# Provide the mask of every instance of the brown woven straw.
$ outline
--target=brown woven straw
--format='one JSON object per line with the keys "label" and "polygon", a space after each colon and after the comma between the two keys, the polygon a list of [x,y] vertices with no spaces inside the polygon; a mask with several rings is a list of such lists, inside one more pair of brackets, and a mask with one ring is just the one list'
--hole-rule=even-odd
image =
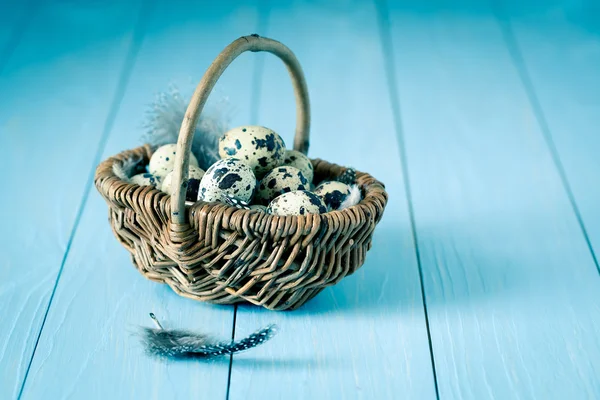
{"label": "brown woven straw", "polygon": [[[270,215],[258,210],[244,210],[218,203],[196,202],[193,206],[185,207],[186,182],[190,151],[197,120],[215,83],[230,63],[244,51],[266,51],[276,55],[286,64],[293,83],[297,106],[297,126],[293,148],[306,154],[309,146],[309,100],[303,73],[293,52],[277,41],[252,35],[235,40],[213,62],[197,87],[186,112],[179,135],[173,182],[177,189],[172,197],[150,186],[140,186],[123,181],[113,173],[113,165],[135,158],[148,162],[154,149],[148,145],[121,153],[102,162],[96,170],[95,185],[109,206],[109,220],[116,237],[131,254],[133,263],[144,276],[154,281],[167,283],[174,291],[183,296],[212,303],[229,304],[245,301],[274,310],[296,309],[327,287],[335,284],[361,267],[371,246],[373,230],[382,217],[387,201],[384,185],[366,173],[357,172],[357,182],[363,194],[363,200],[356,206],[319,215],[283,216]],[[315,182],[340,176],[346,168],[317,159],[312,161],[315,171]]]}

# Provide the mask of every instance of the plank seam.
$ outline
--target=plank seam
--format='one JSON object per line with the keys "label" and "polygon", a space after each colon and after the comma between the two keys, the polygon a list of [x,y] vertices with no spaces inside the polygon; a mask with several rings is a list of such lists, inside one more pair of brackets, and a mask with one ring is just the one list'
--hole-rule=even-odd
{"label": "plank seam", "polygon": [[0,76],[2,73],[12,55],[17,48],[25,34],[29,26],[40,6],[39,1],[31,0],[27,6],[24,9],[22,17],[17,23],[9,40],[0,54]]}
{"label": "plank seam", "polygon": [[375,0],[376,5],[382,46],[386,77],[388,81],[390,100],[400,155],[401,171],[405,191],[410,223],[411,234],[415,250],[415,254],[419,276],[420,289],[423,306],[430,356],[436,399],[440,400],[433,345],[432,340],[422,267],[422,262],[420,254],[419,243],[413,204],[411,187],[409,179],[408,167],[408,163],[402,123],[399,93],[397,87],[397,81],[395,73],[395,64],[393,58],[393,51],[390,16],[388,6],[386,0]]}
{"label": "plank seam", "polygon": [[[232,370],[233,358],[233,354],[230,354],[229,361],[228,376],[227,381],[226,396],[226,400],[230,399],[229,398],[230,393],[230,389]],[[235,339],[235,331],[238,305],[236,304],[234,307],[233,317],[232,324],[232,331],[231,340],[234,341]]]}
{"label": "plank seam", "polygon": [[[251,124],[258,124],[259,109],[261,94],[261,86],[264,69],[264,59],[265,53],[257,53],[254,62],[254,69],[252,79],[252,83],[250,103],[251,104],[250,117]],[[259,14],[257,24],[256,33],[260,32],[261,36],[268,35],[269,19],[269,0],[258,0]],[[228,374],[226,393],[226,400],[230,399],[230,392],[232,373],[234,355],[230,354]],[[235,341],[235,334],[238,309],[237,303],[234,307],[233,318],[232,335],[231,339]]]}
{"label": "plank seam", "polygon": [[554,165],[558,173],[562,186],[565,191],[595,266],[600,275],[600,265],[597,258],[586,227],[571,187],[558,150],[552,136],[551,130],[536,92],[520,48],[507,16],[503,14],[500,6],[493,0],[493,12],[501,31],[512,61],[523,85],[534,115],[539,126],[546,145],[549,151]]}
{"label": "plank seam", "polygon": [[132,41],[124,62],[113,99],[106,119],[104,125],[102,133],[84,189],[83,197],[79,205],[75,219],[60,266],[36,339],[34,346],[17,398],[18,400],[22,397],[24,390],[35,355],[56,291],[59,282],[75,236],[93,184],[96,166],[99,164],[122,101],[138,54],[142,44],[146,29],[145,23],[148,15],[151,9],[150,5],[155,0],[143,0],[137,20],[134,26]]}

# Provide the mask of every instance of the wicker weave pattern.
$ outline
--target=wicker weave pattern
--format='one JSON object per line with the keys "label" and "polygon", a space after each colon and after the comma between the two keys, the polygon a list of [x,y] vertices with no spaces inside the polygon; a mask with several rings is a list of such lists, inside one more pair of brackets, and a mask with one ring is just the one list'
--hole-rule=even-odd
{"label": "wicker weave pattern", "polygon": [[[131,254],[134,265],[146,277],[154,281],[166,283],[182,296],[213,303],[228,304],[245,301],[274,310],[296,309],[326,287],[335,284],[358,269],[364,262],[366,252],[370,249],[373,230],[381,218],[387,201],[387,195],[382,184],[367,174],[358,173],[358,183],[363,190],[364,198],[359,205],[347,209],[319,215],[293,216],[276,216],[253,210],[243,210],[220,204],[199,202],[187,209],[188,224],[182,225],[170,223],[170,196],[149,186],[142,187],[124,182],[114,175],[112,165],[133,156],[141,156],[147,163],[153,151],[148,145],[130,151],[126,151],[103,162],[96,170],[95,185],[109,205],[109,220],[116,237]],[[315,181],[340,175],[345,168],[314,159]]]}

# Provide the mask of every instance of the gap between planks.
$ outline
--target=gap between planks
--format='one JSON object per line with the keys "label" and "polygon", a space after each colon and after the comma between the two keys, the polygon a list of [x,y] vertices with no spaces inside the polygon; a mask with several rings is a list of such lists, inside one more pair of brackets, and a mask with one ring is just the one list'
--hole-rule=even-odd
{"label": "gap between planks", "polygon": [[436,399],[440,400],[438,384],[434,352],[432,341],[422,268],[422,262],[419,249],[418,233],[417,233],[411,189],[408,170],[408,164],[400,106],[400,99],[397,87],[396,70],[393,56],[394,52],[392,42],[393,39],[391,31],[388,5],[386,0],[376,0],[377,17],[379,28],[384,60],[385,74],[388,82],[389,96],[397,139],[403,180],[410,223],[410,227],[419,276],[419,282],[425,320],[432,372],[435,390]]}
{"label": "gap between planks", "polygon": [[[258,118],[260,106],[261,94],[261,86],[264,69],[264,58],[266,54],[263,52],[255,53],[254,68],[252,79],[251,97],[249,99],[251,107],[250,114],[250,123],[254,125],[258,125]],[[268,37],[269,31],[270,0],[257,0],[258,12],[258,17],[256,33],[262,36]],[[234,356],[232,353],[229,357],[229,363],[226,392],[226,400],[229,400],[230,396],[231,381]],[[234,304],[231,341],[235,340],[236,323],[237,319],[238,305]]]}
{"label": "gap between planks", "polygon": [[114,94],[98,145],[97,150],[94,156],[81,201],[78,208],[73,226],[70,233],[65,251],[51,293],[42,321],[42,323],[37,333],[34,347],[23,378],[17,398],[21,399],[29,374],[30,370],[55,294],[59,282],[75,236],[93,184],[96,167],[99,163],[105,147],[126,90],[135,62],[143,41],[146,31],[146,22],[154,4],[154,0],[142,0],[142,4],[136,22],[135,20],[131,43],[124,61]]}
{"label": "gap between planks", "polygon": [[551,155],[552,160],[560,179],[562,185],[566,193],[575,216],[595,266],[600,275],[600,265],[597,258],[579,208],[570,184],[558,150],[556,146],[546,117],[536,92],[535,88],[525,61],[509,20],[508,14],[504,12],[504,9],[499,0],[491,0],[493,13],[509,52],[511,60],[524,87],[527,98],[531,107],[537,123],[542,133],[544,141]]}

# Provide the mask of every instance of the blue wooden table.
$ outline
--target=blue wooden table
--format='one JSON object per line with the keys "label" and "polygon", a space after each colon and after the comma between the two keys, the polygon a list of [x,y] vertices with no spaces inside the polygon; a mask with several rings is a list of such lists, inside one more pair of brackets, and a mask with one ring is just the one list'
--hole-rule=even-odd
{"label": "blue wooden table", "polygon": [[[279,399],[600,399],[600,279],[597,255],[600,245],[600,10],[595,2],[407,1],[166,1],[0,0],[0,166],[3,191],[0,202],[0,399]],[[170,83],[192,89],[215,56],[236,37],[255,32],[283,42],[295,52],[306,73],[313,111],[311,156],[367,171],[386,184],[391,199],[363,268],[294,312],[272,312],[252,306],[214,306],[178,297],[167,287],[142,278],[110,231],[106,205],[93,186],[93,170],[102,159],[141,144],[143,116],[156,93],[167,90]],[[291,144],[295,119],[292,88],[282,63],[270,55],[244,54],[224,73],[214,97],[227,96],[233,107],[231,125],[260,124],[273,128]],[[277,323],[281,331],[272,341],[252,351],[210,363],[194,361],[166,362],[147,357],[135,333],[139,325],[151,326],[151,310],[168,326],[205,331],[224,338],[243,336],[268,323]]]}

